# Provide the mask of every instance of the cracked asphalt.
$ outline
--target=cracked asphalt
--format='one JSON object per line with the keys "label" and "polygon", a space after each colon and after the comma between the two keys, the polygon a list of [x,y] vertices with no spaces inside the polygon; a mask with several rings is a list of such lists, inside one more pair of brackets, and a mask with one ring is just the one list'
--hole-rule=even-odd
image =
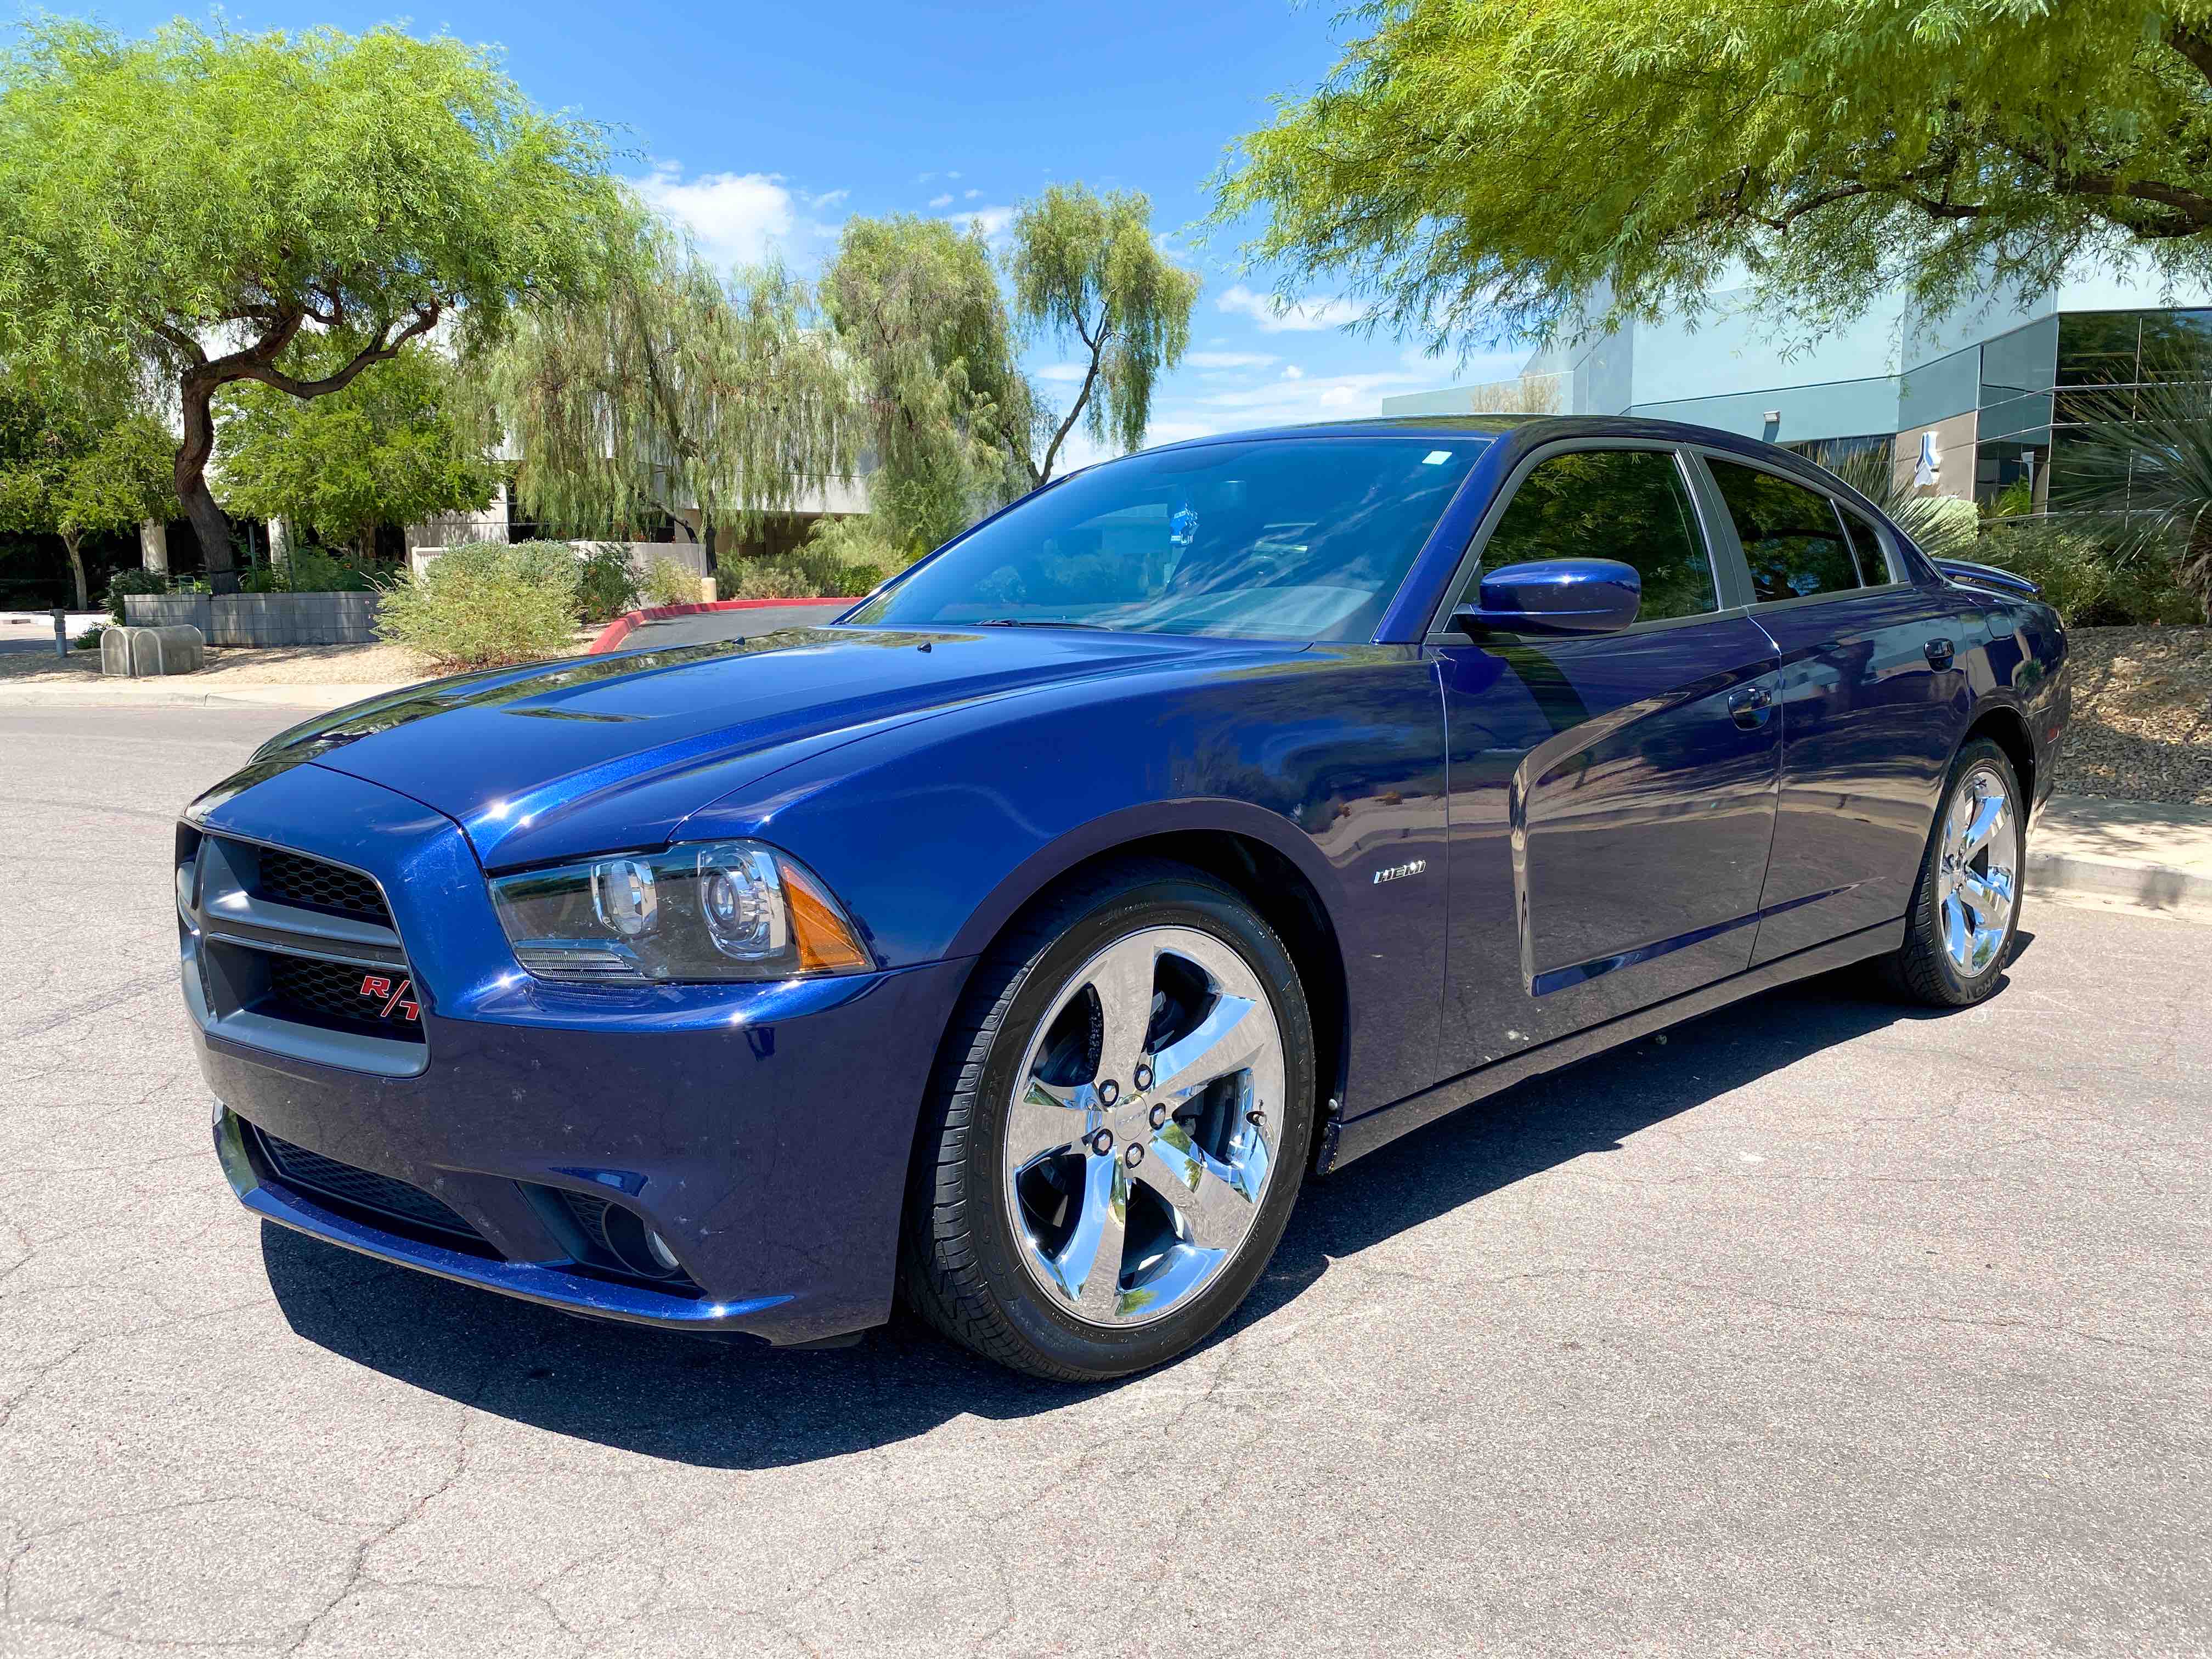
{"label": "cracked asphalt", "polygon": [[1309,1191],[1268,1279],[1227,1332],[1180,1364],[1120,1386],[1078,1390],[1018,1380],[904,1328],[841,1352],[779,1354],[586,1323],[378,1265],[252,1220],[219,1178],[175,985],[167,872],[173,811],[288,720],[282,713],[149,709],[0,714],[0,1654],[29,1656],[235,1650],[313,1654],[1790,1652],[2187,1653],[2212,1647],[2212,928],[2028,901],[2029,946],[1984,1008],[1928,1018],[1832,979],[1729,1010],[1425,1130]]}

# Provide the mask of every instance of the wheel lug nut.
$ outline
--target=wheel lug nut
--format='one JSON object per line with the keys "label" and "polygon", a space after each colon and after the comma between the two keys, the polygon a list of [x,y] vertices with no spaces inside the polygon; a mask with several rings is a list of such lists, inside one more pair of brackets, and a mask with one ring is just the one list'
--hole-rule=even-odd
{"label": "wheel lug nut", "polygon": [[1103,1156],[1110,1152],[1114,1144],[1114,1138],[1110,1130],[1102,1127],[1094,1133],[1089,1139],[1089,1144],[1095,1154]]}
{"label": "wheel lug nut", "polygon": [[1097,1088],[1098,1097],[1103,1104],[1110,1106],[1118,1099],[1119,1091],[1117,1084],[1110,1079],[1101,1081]]}
{"label": "wheel lug nut", "polygon": [[1140,1092],[1151,1087],[1153,1080],[1153,1074],[1150,1066],[1140,1064],[1135,1068],[1133,1078],[1133,1085]]}
{"label": "wheel lug nut", "polygon": [[1150,1126],[1155,1129],[1161,1128],[1168,1120],[1169,1109],[1164,1103],[1155,1103],[1150,1109],[1149,1117]]}
{"label": "wheel lug nut", "polygon": [[1133,1143],[1127,1149],[1125,1154],[1125,1161],[1127,1167],[1133,1169],[1142,1162],[1145,1150],[1141,1145]]}

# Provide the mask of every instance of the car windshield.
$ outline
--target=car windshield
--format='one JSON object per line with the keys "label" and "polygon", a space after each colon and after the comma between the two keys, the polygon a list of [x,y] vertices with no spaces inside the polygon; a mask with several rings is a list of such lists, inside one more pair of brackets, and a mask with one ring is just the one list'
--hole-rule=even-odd
{"label": "car windshield", "polygon": [[854,614],[853,622],[910,625],[1077,625],[1121,630],[1309,641],[1368,639],[1486,439],[1455,434],[1431,438],[1319,437],[1230,441],[1144,454],[1093,468],[1021,502],[955,544]]}

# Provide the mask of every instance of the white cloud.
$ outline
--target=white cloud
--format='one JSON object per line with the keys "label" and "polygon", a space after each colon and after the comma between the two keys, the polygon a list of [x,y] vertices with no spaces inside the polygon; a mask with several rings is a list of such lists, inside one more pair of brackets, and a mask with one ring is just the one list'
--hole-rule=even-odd
{"label": "white cloud", "polygon": [[1201,350],[1187,353],[1181,362],[1196,368],[1218,370],[1267,368],[1279,360],[1272,354],[1237,351]]}
{"label": "white cloud", "polygon": [[1358,320],[1366,314],[1366,305],[1345,296],[1310,296],[1285,304],[1270,296],[1259,295],[1240,283],[1224,292],[1216,301],[1218,311],[1247,316],[1265,332],[1309,331],[1340,327]]}
{"label": "white cloud", "polygon": [[1010,206],[990,206],[971,210],[964,210],[942,216],[949,222],[965,231],[971,224],[980,224],[987,239],[996,239],[1007,230],[1014,216],[1014,209]]}
{"label": "white cloud", "polygon": [[964,199],[974,199],[979,197],[981,193],[979,189],[970,188],[963,192]]}
{"label": "white cloud", "polygon": [[931,198],[927,205],[933,209],[949,206],[953,201],[955,197],[950,192],[943,192]]}
{"label": "white cloud", "polygon": [[1048,365],[1036,371],[1038,378],[1048,382],[1070,384],[1080,382],[1088,372],[1089,366],[1085,362],[1067,362]]}
{"label": "white cloud", "polygon": [[1282,372],[1282,379],[1285,380],[1296,380],[1304,378],[1304,371],[1296,364],[1285,365]]}
{"label": "white cloud", "polygon": [[809,207],[819,210],[832,210],[843,204],[849,197],[850,190],[842,188],[818,194],[802,194],[802,198]]}
{"label": "white cloud", "polygon": [[636,185],[641,195],[654,209],[690,228],[706,257],[720,266],[759,261],[789,239],[794,228],[793,196],[778,174],[709,173],[686,180],[678,162],[663,161]]}

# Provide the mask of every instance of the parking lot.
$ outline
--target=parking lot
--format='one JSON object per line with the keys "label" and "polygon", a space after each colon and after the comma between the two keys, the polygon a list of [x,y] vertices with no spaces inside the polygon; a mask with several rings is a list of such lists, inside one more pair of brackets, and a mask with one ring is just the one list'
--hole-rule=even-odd
{"label": "parking lot", "polygon": [[1182,1364],[1117,1386],[1077,1389],[1019,1380],[905,1327],[839,1352],[777,1353],[587,1323],[387,1267],[252,1220],[219,1176],[175,984],[167,868],[174,810],[293,717],[286,711],[0,711],[0,846],[8,947],[0,956],[0,1652],[29,1656],[237,1648],[310,1654],[1814,1652],[2184,1653],[2212,1645],[2211,927],[2028,900],[2027,950],[1985,1007],[1933,1018],[1835,979],[1738,1006],[1431,1127],[1310,1190],[1260,1292],[1223,1334]]}

